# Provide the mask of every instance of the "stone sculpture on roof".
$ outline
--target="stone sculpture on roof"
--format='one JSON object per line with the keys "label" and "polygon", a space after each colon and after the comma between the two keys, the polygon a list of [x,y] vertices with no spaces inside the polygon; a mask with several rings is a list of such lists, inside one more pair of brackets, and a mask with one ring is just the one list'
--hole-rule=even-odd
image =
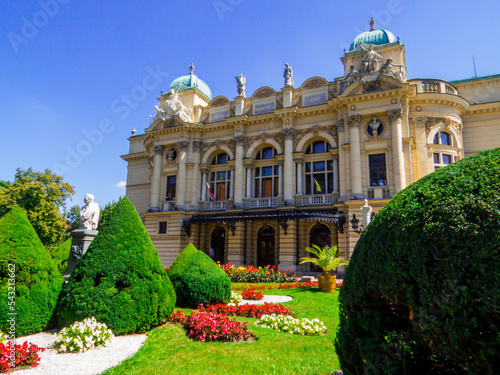
{"label": "stone sculpture on roof", "polygon": [[368,49],[360,43],[359,45],[362,50],[366,52],[361,61],[361,69],[363,73],[370,73],[375,72],[379,70],[379,63],[384,57],[374,50],[374,45],[372,44],[369,45]]}
{"label": "stone sculpture on roof", "polygon": [[285,81],[284,87],[292,87],[294,86],[293,75],[293,71],[291,67],[288,63],[285,63],[284,75]]}
{"label": "stone sculpture on roof", "polygon": [[237,82],[237,91],[239,95],[240,96],[245,97],[245,88],[246,78],[241,74],[239,74],[239,75],[235,77]]}

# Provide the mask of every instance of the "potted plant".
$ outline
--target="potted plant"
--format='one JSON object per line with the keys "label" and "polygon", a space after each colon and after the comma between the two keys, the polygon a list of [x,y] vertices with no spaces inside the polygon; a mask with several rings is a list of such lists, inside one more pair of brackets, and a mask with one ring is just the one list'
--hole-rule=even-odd
{"label": "potted plant", "polygon": [[334,292],[336,284],[336,275],[331,275],[329,271],[335,270],[337,267],[346,265],[350,262],[340,257],[341,254],[337,248],[337,246],[331,246],[333,247],[325,246],[323,249],[316,245],[312,245],[312,247],[308,247],[305,249],[316,257],[305,257],[300,259],[300,264],[307,263],[312,263],[322,268],[324,274],[318,276],[319,289],[324,292]]}

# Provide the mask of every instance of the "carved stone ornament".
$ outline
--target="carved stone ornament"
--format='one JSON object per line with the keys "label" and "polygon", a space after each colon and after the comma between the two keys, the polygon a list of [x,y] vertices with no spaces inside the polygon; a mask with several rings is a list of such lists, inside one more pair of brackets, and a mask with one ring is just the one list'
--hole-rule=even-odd
{"label": "carved stone ornament", "polygon": [[281,96],[276,98],[276,109],[282,109],[283,107],[283,97],[281,94]]}
{"label": "carved stone ornament", "polygon": [[181,140],[183,141],[179,141],[178,140],[177,145],[181,151],[186,151],[188,147],[188,141],[186,140]]}
{"label": "carved stone ornament", "polygon": [[370,92],[378,90],[382,89],[381,88],[381,82],[377,80],[375,81],[366,82],[363,84],[363,88],[364,92]]}
{"label": "carved stone ornament", "polygon": [[220,98],[215,101],[216,102],[211,103],[210,107],[211,106],[215,107],[217,106],[221,106],[230,103],[228,99],[222,98]]}
{"label": "carved stone ornament", "polygon": [[345,121],[344,119],[340,119],[338,122],[337,126],[338,130],[338,132],[344,132],[345,130]]}
{"label": "carved stone ornament", "polygon": [[294,106],[299,107],[303,106],[302,105],[302,95],[299,94],[296,99],[294,105]]}
{"label": "carved stone ornament", "polygon": [[324,86],[328,83],[326,83],[322,80],[313,79],[304,86],[305,89],[313,88],[318,87]]}
{"label": "carved stone ornament", "polygon": [[414,121],[416,127],[419,128],[425,128],[425,126],[427,121],[427,117],[423,116],[416,116],[418,117],[413,117],[413,121]]}
{"label": "carved stone ornament", "polygon": [[319,125],[315,125],[311,127],[311,130],[314,135],[318,135],[320,128],[319,130]]}
{"label": "carved stone ornament", "polygon": [[274,94],[274,92],[268,89],[264,89],[259,92],[255,93],[257,94],[253,96],[256,98],[261,98],[270,96]]}
{"label": "carved stone ornament", "polygon": [[156,154],[162,154],[163,150],[163,146],[159,145],[155,145],[152,147],[152,151]]}
{"label": "carved stone ornament", "polygon": [[402,108],[398,108],[396,109],[392,109],[387,111],[388,115],[391,119],[391,121],[401,121],[402,119],[403,112]]}
{"label": "carved stone ornament", "polygon": [[223,145],[230,149],[233,155],[235,155],[235,143],[236,142],[231,139],[225,140],[218,139],[210,143],[203,143],[202,150],[201,155],[202,153],[202,159],[204,158],[207,151],[211,148],[215,146],[218,150]]}
{"label": "carved stone ornament", "polygon": [[235,115],[235,103],[233,102],[230,104],[229,117],[234,117]]}
{"label": "carved stone ornament", "polygon": [[328,99],[330,100],[336,97],[337,95],[337,89],[335,88],[331,89],[328,92],[329,96],[328,94]]}
{"label": "carved stone ornament", "polygon": [[233,138],[233,140],[238,146],[242,146],[245,139],[245,136],[241,134],[237,135],[236,134]]}
{"label": "carved stone ornament", "polygon": [[348,116],[348,123],[350,127],[359,127],[360,125],[361,119],[361,115],[357,114],[353,114]]}
{"label": "carved stone ornament", "polygon": [[193,151],[196,152],[200,152],[202,148],[203,144],[201,141],[193,141]]}
{"label": "carved stone ornament", "polygon": [[75,245],[71,246],[71,254],[74,260],[80,260],[83,255],[83,246],[81,245]]}
{"label": "carved stone ornament", "polygon": [[208,110],[203,116],[200,122],[203,123],[208,123],[209,119],[210,112],[209,114]]}
{"label": "carved stone ornament", "polygon": [[176,152],[174,148],[169,148],[166,153],[167,163],[168,164],[173,164],[176,158]]}
{"label": "carved stone ornament", "polygon": [[260,138],[262,141],[266,141],[269,137],[269,134],[267,132],[263,132],[262,134],[261,132]]}
{"label": "carved stone ornament", "polygon": [[291,128],[285,128],[281,131],[285,138],[286,139],[291,139],[293,136],[295,132],[295,129]]}
{"label": "carved stone ornament", "polygon": [[247,104],[244,109],[243,111],[243,115],[244,114],[248,116],[252,115],[253,107],[251,104]]}

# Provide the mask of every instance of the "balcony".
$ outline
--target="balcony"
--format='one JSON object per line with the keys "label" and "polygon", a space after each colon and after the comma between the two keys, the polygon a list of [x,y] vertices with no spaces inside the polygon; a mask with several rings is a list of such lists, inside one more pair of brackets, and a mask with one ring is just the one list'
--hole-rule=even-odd
{"label": "balcony", "polygon": [[367,196],[368,199],[387,199],[391,198],[390,190],[388,186],[380,186],[378,187],[372,187],[368,189]]}
{"label": "balcony", "polygon": [[220,210],[225,210],[231,207],[234,201],[230,200],[226,200],[224,201],[216,201],[202,202],[204,201],[199,202],[199,208],[201,211]]}
{"label": "balcony", "polygon": [[433,79],[414,79],[409,81],[410,84],[415,84],[417,87],[417,93],[441,93],[454,95],[458,95],[458,90],[451,84],[445,81]]}
{"label": "balcony", "polygon": [[245,208],[249,209],[260,208],[276,207],[282,204],[283,200],[282,197],[267,197],[263,198],[255,198],[245,199]]}
{"label": "balcony", "polygon": [[304,206],[327,205],[335,204],[338,200],[338,193],[331,194],[311,195],[296,195],[296,202],[297,206]]}

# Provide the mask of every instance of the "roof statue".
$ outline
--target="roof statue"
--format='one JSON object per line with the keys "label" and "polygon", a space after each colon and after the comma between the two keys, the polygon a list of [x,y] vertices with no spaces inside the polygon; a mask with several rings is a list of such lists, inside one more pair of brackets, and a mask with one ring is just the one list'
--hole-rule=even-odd
{"label": "roof statue", "polygon": [[285,80],[284,87],[292,87],[294,86],[293,75],[293,71],[291,67],[288,63],[285,63],[284,76]]}
{"label": "roof statue", "polygon": [[361,61],[361,69],[363,73],[370,73],[375,72],[379,70],[379,61],[384,57],[374,50],[374,46],[375,45],[371,44],[369,46],[367,50],[362,44],[362,43],[358,45],[362,50],[366,52]]}
{"label": "roof statue", "polygon": [[[406,77],[406,73],[404,65],[397,64],[393,64],[392,59],[393,58],[388,58],[385,63],[381,66],[380,70],[380,74],[390,76],[399,80],[404,81]],[[392,72],[391,69],[393,67],[399,67],[399,71],[397,72]]]}
{"label": "roof statue", "polygon": [[237,91],[239,95],[240,96],[245,97],[245,88],[246,78],[241,74],[239,74],[239,75],[235,77],[237,82]]}

